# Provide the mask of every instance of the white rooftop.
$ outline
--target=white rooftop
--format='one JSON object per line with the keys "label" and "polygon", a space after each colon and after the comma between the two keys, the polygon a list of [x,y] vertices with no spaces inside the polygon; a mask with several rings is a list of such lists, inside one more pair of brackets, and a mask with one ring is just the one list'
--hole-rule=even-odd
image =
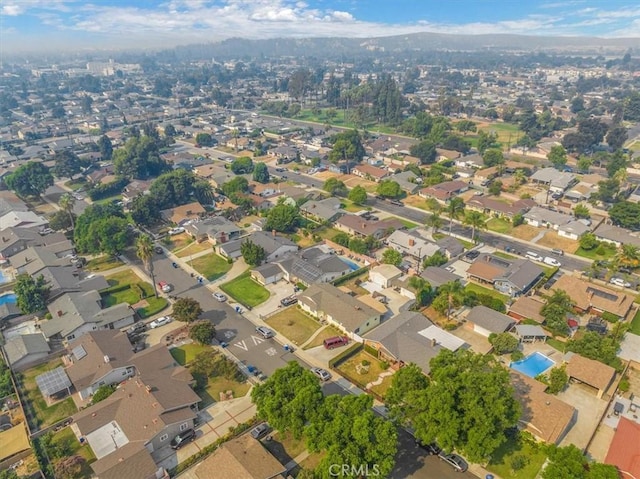
{"label": "white rooftop", "polygon": [[87,434],[86,438],[98,460],[110,454],[120,448],[129,443],[129,441],[127,437],[115,421],[111,421],[111,422],[92,432]]}
{"label": "white rooftop", "polygon": [[417,333],[430,340],[436,339],[437,344],[451,351],[456,351],[465,344],[465,341],[442,329],[434,325],[433,325]]}

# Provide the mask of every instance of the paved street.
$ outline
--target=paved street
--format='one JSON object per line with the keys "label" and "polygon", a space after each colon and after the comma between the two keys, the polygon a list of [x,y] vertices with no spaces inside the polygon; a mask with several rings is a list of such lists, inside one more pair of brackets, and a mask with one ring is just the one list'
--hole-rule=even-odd
{"label": "paved street", "polygon": [[[44,200],[57,205],[61,196],[69,191],[64,189],[57,184],[55,184],[48,188],[43,195]],[[77,215],[81,215],[89,205],[85,200],[76,200],[73,212]],[[86,195],[82,192],[82,196]]]}

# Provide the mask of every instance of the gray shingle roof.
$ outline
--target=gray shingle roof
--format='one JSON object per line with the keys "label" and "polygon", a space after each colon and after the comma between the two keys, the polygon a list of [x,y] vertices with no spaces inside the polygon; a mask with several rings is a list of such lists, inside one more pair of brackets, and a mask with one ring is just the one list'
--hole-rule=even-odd
{"label": "gray shingle roof", "polygon": [[42,333],[36,333],[34,334],[26,334],[15,337],[7,341],[4,347],[5,352],[10,364],[13,364],[30,354],[46,353],[50,353],[50,348]]}
{"label": "gray shingle roof", "polygon": [[507,331],[515,322],[513,318],[482,305],[473,307],[466,318],[468,322],[475,324],[493,333],[499,333]]}

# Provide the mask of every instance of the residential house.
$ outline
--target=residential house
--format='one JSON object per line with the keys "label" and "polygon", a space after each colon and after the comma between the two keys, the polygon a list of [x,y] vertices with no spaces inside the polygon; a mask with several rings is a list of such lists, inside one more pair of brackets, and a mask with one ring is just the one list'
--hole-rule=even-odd
{"label": "residential house", "polygon": [[96,169],[85,175],[86,179],[91,183],[95,185],[100,184],[107,183],[112,181],[116,178],[115,171],[115,167],[112,165],[107,165]]}
{"label": "residential house", "polygon": [[149,194],[149,189],[152,183],[152,180],[133,180],[123,188],[122,195],[123,201],[126,203],[133,201],[137,197]]}
{"label": "residential house", "polygon": [[309,165],[313,165],[314,161],[319,162],[323,162],[327,159],[327,155],[315,149],[304,148],[300,150],[300,159],[304,164]]}
{"label": "residential house", "polygon": [[312,285],[298,296],[298,301],[302,309],[320,320],[325,320],[351,337],[360,336],[379,325],[382,314],[350,295],[330,284],[324,283]]}
{"label": "residential house", "polygon": [[351,174],[364,178],[371,181],[378,182],[390,176],[390,171],[386,169],[380,168],[364,163],[363,163],[356,166],[351,170]]}
{"label": "residential house", "polygon": [[389,288],[394,280],[402,276],[402,271],[394,265],[386,264],[381,264],[370,269],[369,274],[369,281],[383,288]]}
{"label": "residential house", "polygon": [[383,157],[383,164],[387,165],[388,168],[392,170],[402,169],[409,165],[421,165],[421,160],[418,158],[410,155],[403,151],[401,152]]}
{"label": "residential house", "polygon": [[565,274],[559,278],[551,287],[551,291],[560,290],[566,292],[571,298],[574,304],[574,308],[581,313],[590,313],[599,315],[605,312],[612,314],[622,319],[626,318],[634,304],[634,297],[622,291],[610,288],[586,281],[573,275]]}
{"label": "residential house", "polygon": [[62,233],[58,233],[43,235],[33,229],[18,227],[3,229],[0,233],[0,258],[6,259],[30,247],[39,246],[46,246],[48,250],[52,251],[59,257],[70,253],[74,251],[74,245]]}
{"label": "residential house", "polygon": [[[12,191],[4,190],[6,191],[0,191],[0,217],[2,217],[8,213],[13,212],[25,212],[29,211],[29,207]],[[6,228],[2,226],[2,231]]]}
{"label": "residential house", "polygon": [[539,441],[551,444],[559,444],[574,424],[577,418],[577,412],[575,408],[554,396],[545,392],[547,386],[543,383],[519,373],[514,370],[510,370],[511,383],[514,388],[516,398],[522,407],[522,413],[518,423],[519,428],[527,431]]}
{"label": "residential house", "polygon": [[267,155],[277,158],[277,163],[288,163],[295,160],[298,156],[298,151],[295,147],[286,145],[281,145],[274,148],[268,150]]}
{"label": "residential house", "polygon": [[10,259],[10,263],[13,269],[19,274],[27,274],[34,276],[43,269],[49,267],[55,267],[68,266],[69,262],[67,259],[58,257],[54,252],[49,250],[46,246],[30,247],[14,255]]}
{"label": "residential house", "polygon": [[215,477],[241,479],[283,479],[287,476],[285,467],[264,447],[260,441],[255,439],[249,434],[245,434],[225,442],[203,461],[194,468],[193,473],[196,479],[210,479]]}
{"label": "residential house", "polygon": [[581,181],[575,185],[571,186],[565,191],[564,196],[565,199],[575,202],[588,201],[591,197],[591,195],[597,192],[597,185],[595,186]]}
{"label": "residential house", "polygon": [[580,220],[574,220],[562,225],[558,229],[558,235],[572,240],[577,241],[585,234],[591,231],[591,224],[590,220],[578,219]]}
{"label": "residential house", "polygon": [[467,168],[480,169],[484,167],[484,162],[480,154],[472,154],[465,156],[460,156],[455,159],[455,166],[458,168]]}
{"label": "residential house", "polygon": [[98,460],[90,465],[99,478],[117,479],[122,477],[159,478],[167,477],[165,471],[153,461],[151,453],[168,444],[178,433],[193,427],[200,398],[192,389],[193,378],[187,369],[177,365],[165,345],[156,345],[134,355],[132,361],[136,375],[120,383],[118,389],[106,399],[81,411],[73,416],[72,430],[78,439],[84,438]]}
{"label": "residential house", "polygon": [[308,217],[314,220],[322,222],[332,222],[345,213],[341,208],[341,203],[339,198],[333,197],[329,197],[318,201],[312,200],[306,202],[300,206],[300,211],[304,217]]}
{"label": "residential house", "polygon": [[512,318],[504,314],[482,305],[479,305],[472,308],[467,315],[465,326],[477,333],[488,338],[492,334],[499,334],[510,330],[513,326],[515,322]]}
{"label": "residential house", "polygon": [[400,220],[394,219],[377,220],[377,221],[368,220],[356,215],[347,214],[337,219],[335,223],[336,229],[358,237],[364,237],[371,236],[377,239],[380,239],[390,234],[395,230],[406,229],[406,227]]}
{"label": "residential house", "polygon": [[195,175],[201,178],[207,179],[211,179],[213,177],[224,177],[229,174],[228,171],[223,168],[217,163],[208,163],[195,167],[193,171]]}
{"label": "residential house", "polygon": [[298,246],[286,237],[279,236],[261,231],[256,231],[245,238],[232,241],[223,244],[217,245],[217,250],[220,255],[228,258],[235,259],[241,256],[241,244],[245,241],[251,241],[264,249],[266,254],[265,262],[272,262],[279,258],[281,258],[288,253],[298,251]]}
{"label": "residential house", "polygon": [[601,398],[611,385],[616,377],[616,370],[612,367],[601,362],[584,357],[576,353],[569,353],[570,357],[566,365],[566,373],[570,380],[573,380],[589,386],[595,390],[598,398]]}
{"label": "residential house", "polygon": [[507,314],[518,322],[526,320],[532,320],[540,324],[544,322],[545,318],[541,315],[541,311],[545,304],[545,303],[530,296],[520,296],[510,305]]}
{"label": "residential house", "polygon": [[406,364],[414,363],[420,367],[425,374],[430,374],[430,360],[438,354],[443,349],[454,351],[467,346],[463,340],[435,326],[432,322],[419,312],[404,311],[365,335],[364,340],[365,344],[377,350],[379,359],[390,363],[395,368],[399,368]]}
{"label": "residential house", "polygon": [[526,259],[515,259],[511,260],[488,254],[482,254],[471,266],[467,271],[468,278],[475,280],[481,283],[491,284],[496,290],[514,297],[526,294],[539,280],[544,275],[544,270],[536,264]]}
{"label": "residential house", "polygon": [[533,199],[524,199],[518,200],[512,203],[507,203],[491,197],[481,196],[472,196],[466,203],[467,208],[481,212],[495,217],[512,218],[518,214],[524,214],[538,204]]}
{"label": "residential house", "polygon": [[7,360],[9,365],[13,371],[20,371],[40,362],[49,356],[51,349],[42,333],[36,333],[34,334],[26,334],[18,335],[7,340],[3,346],[4,356]]}
{"label": "residential house", "polygon": [[448,260],[459,257],[464,251],[464,247],[462,243],[457,239],[451,236],[445,236],[435,241],[437,246],[441,249],[439,250],[444,253]]}
{"label": "residential house", "polygon": [[195,201],[190,203],[161,211],[161,216],[164,221],[173,224],[181,225],[191,220],[192,221],[201,217],[206,214],[206,210],[199,202]]}
{"label": "residential house", "polygon": [[623,228],[614,225],[602,223],[594,232],[595,235],[598,240],[613,244],[617,247],[619,247],[624,244],[629,244],[640,247],[640,237],[637,233],[633,233]]}
{"label": "residential house", "polygon": [[500,171],[498,166],[494,166],[487,168],[482,168],[476,171],[473,177],[473,184],[476,185],[485,186],[494,179],[500,175]]}
{"label": "residential house", "polygon": [[41,229],[48,226],[49,222],[46,218],[31,211],[13,211],[7,213],[0,217],[0,223],[2,230],[9,228],[14,228],[16,227],[34,229],[34,230]]}
{"label": "residential house", "polygon": [[427,281],[435,290],[444,284],[456,281],[460,281],[461,278],[457,275],[443,268],[432,266],[428,266],[420,273],[420,277]]}
{"label": "residential house", "polygon": [[279,266],[279,264],[270,263],[266,263],[251,269],[251,276],[254,280],[263,285],[275,283],[283,278],[285,274],[283,270]]}
{"label": "residential house", "polygon": [[277,260],[274,264],[280,269],[285,280],[291,283],[301,283],[307,286],[316,283],[326,283],[334,280],[351,272],[351,267],[337,256],[328,251],[322,247],[312,247],[296,253],[291,253],[280,260]]}
{"label": "residential house", "polygon": [[94,290],[98,291],[110,287],[103,275],[97,275],[81,279],[77,269],[73,266],[60,266],[46,267],[37,272],[37,276],[42,275],[47,285],[50,289],[48,301],[52,301],[64,294],[72,292],[88,292]]}
{"label": "residential house", "polygon": [[537,170],[530,178],[530,181],[536,184],[544,185],[548,186],[550,192],[555,192],[562,193],[577,182],[577,178],[573,173],[565,172],[560,172],[555,168],[549,167]]}
{"label": "residential house", "polygon": [[459,152],[454,150],[449,150],[440,148],[436,148],[436,161],[440,162],[441,161],[450,161],[459,159],[463,155]]}
{"label": "residential house", "polygon": [[220,216],[216,216],[192,222],[185,227],[186,231],[199,242],[207,240],[215,245],[235,240],[239,238],[242,233],[242,229],[235,224],[224,217]]}
{"label": "residential house", "polygon": [[469,189],[469,185],[466,181],[455,180],[453,181],[446,181],[442,183],[424,188],[419,190],[419,196],[427,199],[432,198],[436,199],[439,203],[447,203],[453,198]]}
{"label": "residential house", "polygon": [[413,229],[408,231],[404,230],[397,230],[387,237],[385,242],[388,246],[405,255],[410,256],[418,261],[433,256],[436,252],[440,251],[440,247],[424,238],[421,233],[425,233],[424,230],[417,229]]}
{"label": "residential house", "polygon": [[525,223],[535,227],[544,227],[559,230],[561,226],[565,225],[575,219],[572,216],[559,212],[536,206],[525,213],[524,216]]}
{"label": "residential house", "polygon": [[230,181],[236,177],[234,173],[225,170],[219,174],[213,174],[209,178],[209,183],[215,188],[220,188],[226,183]]}
{"label": "residential house", "polygon": [[388,178],[398,183],[402,190],[403,190],[410,194],[415,194],[419,190],[421,186],[421,182],[415,180],[419,180],[415,174],[411,171],[402,171],[404,172],[397,173]]}
{"label": "residential house", "polygon": [[616,466],[621,473],[623,479],[631,479],[640,477],[640,423],[635,420],[628,419],[625,417],[621,417],[615,430],[614,435],[609,447],[604,463]]}
{"label": "residential house", "polygon": [[529,343],[539,341],[545,342],[548,339],[549,335],[542,327],[538,325],[522,324],[517,324],[514,328],[515,334],[519,341],[523,343]]}
{"label": "residential house", "polygon": [[100,329],[119,329],[132,324],[134,320],[134,312],[130,305],[123,303],[117,304],[102,310],[100,293],[95,291],[70,293],[64,295],[52,302],[47,306],[52,318],[40,324],[42,331],[47,339],[58,338],[68,341],[75,339],[88,332]]}
{"label": "residential house", "polygon": [[134,354],[132,346],[127,334],[118,330],[101,330],[99,331],[91,331],[68,344],[65,361],[68,365],[65,370],[76,391],[82,400],[88,400],[100,387],[119,383],[135,375],[135,369],[132,362],[132,358]]}

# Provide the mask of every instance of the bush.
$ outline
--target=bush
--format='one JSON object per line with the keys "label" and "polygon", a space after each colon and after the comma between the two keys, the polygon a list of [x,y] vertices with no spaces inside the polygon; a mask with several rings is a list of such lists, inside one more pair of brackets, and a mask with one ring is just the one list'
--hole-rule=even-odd
{"label": "bush", "polygon": [[361,361],[361,365],[365,367],[370,366],[371,362],[366,359]]}
{"label": "bush", "polygon": [[511,353],[511,360],[514,361],[519,361],[523,359],[525,357],[521,350],[516,350]]}
{"label": "bush", "polygon": [[88,191],[88,195],[92,201],[94,201],[109,197],[121,193],[123,189],[130,181],[126,178],[120,178],[108,183],[96,185]]}
{"label": "bush", "polygon": [[105,385],[98,388],[93,395],[91,403],[95,404],[107,398],[114,393],[116,389],[116,385]]}
{"label": "bush", "polygon": [[629,391],[630,387],[630,383],[628,377],[624,376],[619,383],[618,388],[620,391],[624,393]]}
{"label": "bush", "polygon": [[385,370],[389,369],[390,365],[388,361],[382,361],[378,364],[380,364],[381,369]]}
{"label": "bush", "polygon": [[596,254],[601,255],[605,255],[606,253],[606,249],[601,243],[596,249]]}
{"label": "bush", "polygon": [[131,285],[132,290],[137,294],[140,299],[141,300],[146,298],[146,294],[144,290],[140,284],[139,283],[135,283]]}

